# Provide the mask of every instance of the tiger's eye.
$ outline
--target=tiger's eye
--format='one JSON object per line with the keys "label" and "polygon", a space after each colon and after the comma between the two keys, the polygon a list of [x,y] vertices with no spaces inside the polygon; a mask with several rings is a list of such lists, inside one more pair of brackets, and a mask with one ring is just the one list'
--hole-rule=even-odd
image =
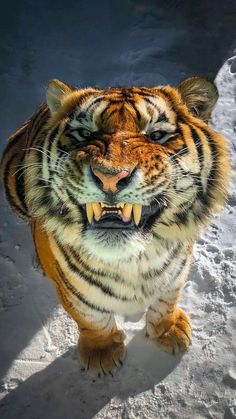
{"label": "tiger's eye", "polygon": [[90,137],[91,133],[89,130],[85,129],[81,128],[83,129],[79,129],[78,131],[80,136],[84,137],[87,138],[85,137]]}
{"label": "tiger's eye", "polygon": [[177,134],[175,133],[167,133],[169,132],[158,130],[160,131],[154,131],[151,133],[150,134],[150,138],[154,141],[161,145],[165,143],[170,139],[174,137]]}
{"label": "tiger's eye", "polygon": [[161,131],[155,131],[151,133],[150,136],[152,140],[158,140],[162,138],[166,133]]}
{"label": "tiger's eye", "polygon": [[167,132],[163,131],[155,131],[151,133],[150,136],[152,140],[158,142],[160,144],[162,144],[167,141],[168,137],[169,139],[169,134]]}

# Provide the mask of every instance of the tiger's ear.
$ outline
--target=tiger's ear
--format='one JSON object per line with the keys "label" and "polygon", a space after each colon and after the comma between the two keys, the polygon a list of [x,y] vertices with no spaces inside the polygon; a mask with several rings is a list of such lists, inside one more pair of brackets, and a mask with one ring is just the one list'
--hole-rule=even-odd
{"label": "tiger's ear", "polygon": [[52,114],[60,109],[63,97],[67,95],[72,92],[72,89],[62,82],[56,79],[52,79],[54,80],[49,81],[46,91],[46,98],[48,106]]}
{"label": "tiger's ear", "polygon": [[190,112],[195,116],[207,122],[208,122],[211,116],[212,111],[216,103],[219,96],[218,91],[214,83],[206,78],[202,77],[192,77],[185,80],[178,86],[178,90],[180,93],[183,101],[187,106]]}

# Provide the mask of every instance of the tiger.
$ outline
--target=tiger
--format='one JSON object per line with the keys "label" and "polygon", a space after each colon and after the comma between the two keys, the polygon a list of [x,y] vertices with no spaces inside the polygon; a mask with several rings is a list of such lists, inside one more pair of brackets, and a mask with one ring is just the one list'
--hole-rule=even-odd
{"label": "tiger", "polygon": [[125,333],[117,323],[117,315],[129,315],[140,312],[145,313],[145,337],[171,355],[187,351],[192,341],[192,328],[189,315],[177,305],[189,274],[194,244],[205,226],[209,225],[213,216],[225,206],[230,176],[228,141],[211,127],[211,115],[218,98],[218,91],[214,83],[207,78],[195,76],[182,81],[177,87],[169,86],[137,87],[76,88],[56,79],[50,80],[46,88],[46,100],[26,122],[17,129],[9,139],[4,151],[1,164],[1,176],[6,197],[13,211],[30,226],[38,262],[44,274],[54,284],[60,303],[77,324],[79,335],[77,353],[82,369],[99,376],[113,373],[125,360]]}

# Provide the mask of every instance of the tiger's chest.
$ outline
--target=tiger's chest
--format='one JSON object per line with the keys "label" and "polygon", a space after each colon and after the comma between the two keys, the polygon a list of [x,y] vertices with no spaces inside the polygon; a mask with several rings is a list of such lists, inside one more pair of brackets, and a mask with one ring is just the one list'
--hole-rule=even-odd
{"label": "tiger's chest", "polygon": [[35,223],[33,233],[36,250],[42,267],[46,275],[66,294],[66,298],[73,302],[74,306],[84,303],[90,306],[96,306],[99,310],[111,311],[117,313],[129,314],[144,310],[157,299],[177,288],[182,280],[182,272],[190,255],[185,248],[177,243],[169,247],[161,246],[157,243],[151,244],[143,254],[137,259],[119,262],[105,263],[79,252],[56,243],[54,239],[50,237]]}
{"label": "tiger's chest", "polygon": [[102,309],[116,313],[127,314],[145,310],[151,304],[157,299],[162,297],[178,287],[182,277],[182,269],[186,260],[186,254],[178,248],[174,248],[169,251],[165,251],[158,255],[156,251],[151,251],[147,254],[143,255],[140,259],[119,264],[105,264],[95,260],[84,261],[82,257],[77,259],[73,258],[73,264],[68,263],[68,259],[57,257],[62,269],[71,285],[91,303]]}

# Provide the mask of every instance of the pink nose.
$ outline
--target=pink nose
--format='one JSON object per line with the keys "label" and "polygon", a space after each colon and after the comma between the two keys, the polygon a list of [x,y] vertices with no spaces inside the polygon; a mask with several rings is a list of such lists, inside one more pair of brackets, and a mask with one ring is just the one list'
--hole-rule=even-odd
{"label": "pink nose", "polygon": [[93,173],[102,183],[103,190],[106,192],[110,191],[112,192],[116,192],[118,188],[118,184],[120,180],[125,178],[129,175],[129,171],[125,170],[121,170],[121,171],[114,175],[104,173],[101,171],[97,169],[92,169],[93,171]]}

